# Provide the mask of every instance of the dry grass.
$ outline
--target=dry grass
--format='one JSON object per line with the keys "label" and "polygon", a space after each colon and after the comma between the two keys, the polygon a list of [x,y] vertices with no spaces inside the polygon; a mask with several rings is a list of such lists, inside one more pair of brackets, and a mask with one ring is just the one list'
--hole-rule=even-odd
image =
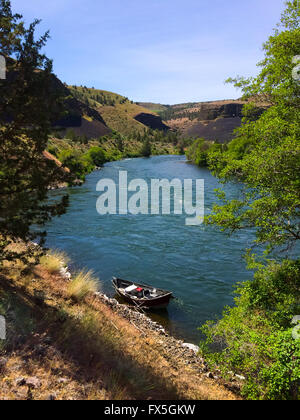
{"label": "dry grass", "polygon": [[40,261],[40,265],[44,267],[48,272],[52,274],[57,273],[59,272],[61,268],[67,265],[69,261],[68,257],[64,252],[55,250],[50,250],[46,255],[42,257]]}
{"label": "dry grass", "polygon": [[[59,400],[82,399],[86,400],[101,399],[154,399],[164,400],[183,399],[238,399],[234,394],[188,365],[185,361],[172,355],[164,344],[162,336],[157,333],[142,334],[136,327],[113,311],[98,298],[88,293],[95,290],[95,279],[91,272],[82,272],[74,279],[72,296],[86,297],[76,302],[70,300],[70,284],[57,274],[52,274],[43,266],[38,266],[30,280],[14,273],[14,278],[0,275],[0,307],[7,318],[9,330],[13,324],[13,339],[3,353],[0,348],[0,356],[6,359],[5,367],[0,372],[0,399],[26,399],[43,400],[52,395]],[[40,386],[30,391],[27,386],[18,386],[16,380],[20,378],[36,377],[40,382]]]}
{"label": "dry grass", "polygon": [[99,284],[98,280],[94,275],[93,271],[85,271],[83,270],[78,273],[75,276],[71,281],[68,286],[67,291],[68,296],[79,302],[86,298],[86,296],[90,294],[98,291],[98,284]]}

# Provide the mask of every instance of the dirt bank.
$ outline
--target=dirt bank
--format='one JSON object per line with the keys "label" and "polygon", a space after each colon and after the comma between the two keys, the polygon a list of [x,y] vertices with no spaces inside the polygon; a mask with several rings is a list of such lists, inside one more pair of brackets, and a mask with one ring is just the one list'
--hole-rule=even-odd
{"label": "dirt bank", "polygon": [[29,275],[23,276],[16,267],[4,270],[0,277],[0,292],[1,312],[7,320],[8,337],[5,347],[0,348],[0,399],[129,399],[158,399],[162,400],[177,399],[240,399],[237,395],[208,371],[205,361],[196,355],[194,351],[183,346],[183,342],[172,337],[160,326],[143,314],[134,311],[100,293],[90,293],[79,302],[69,297],[68,286],[72,280],[66,269],[51,274],[44,266],[39,266]]}

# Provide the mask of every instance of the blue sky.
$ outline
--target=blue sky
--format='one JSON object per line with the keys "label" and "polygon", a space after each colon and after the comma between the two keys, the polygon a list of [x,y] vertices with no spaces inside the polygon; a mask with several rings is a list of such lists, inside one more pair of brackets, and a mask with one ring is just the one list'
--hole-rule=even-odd
{"label": "blue sky", "polygon": [[12,0],[13,11],[23,14],[27,24],[36,17],[42,19],[41,30],[50,29],[51,38],[46,48],[47,55],[54,60],[54,71],[61,80],[70,84],[81,84],[119,93],[135,101],[147,101],[173,104],[183,102],[238,98],[241,94],[232,86],[224,84],[224,80],[230,76],[241,75],[248,76],[257,74],[256,64],[263,56],[261,46],[271,33],[279,19],[284,6],[283,0],[127,0],[52,0],[48,2],[41,0]]}

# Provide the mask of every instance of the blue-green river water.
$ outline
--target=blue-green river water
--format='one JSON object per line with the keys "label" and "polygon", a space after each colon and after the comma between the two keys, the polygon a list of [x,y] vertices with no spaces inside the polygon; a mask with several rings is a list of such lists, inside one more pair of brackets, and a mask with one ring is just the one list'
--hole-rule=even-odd
{"label": "blue-green river water", "polygon": [[[236,283],[250,278],[251,274],[246,269],[242,255],[253,239],[253,234],[248,230],[230,237],[210,226],[186,226],[185,221],[186,215],[110,215],[100,216],[96,210],[96,203],[100,193],[96,191],[96,184],[102,178],[114,179],[118,183],[119,171],[128,171],[128,180],[141,178],[149,182],[151,178],[162,179],[205,179],[205,213],[207,214],[216,200],[214,189],[221,187],[208,170],[199,168],[186,162],[184,156],[160,156],[147,159],[131,159],[106,164],[102,170],[93,172],[82,187],[69,188],[70,205],[66,214],[51,221],[47,226],[48,236],[47,243],[49,247],[65,250],[72,259],[72,269],[86,268],[91,269],[100,277],[102,291],[114,297],[111,281],[112,275],[152,285],[172,291],[177,299],[172,301],[166,311],[161,311],[151,316],[163,324],[173,334],[188,341],[196,343],[201,339],[198,327],[206,321],[220,317],[224,305],[233,305],[233,287]],[[226,189],[230,196],[238,196],[238,185],[227,185]],[[53,195],[60,195],[64,191],[55,191]]]}

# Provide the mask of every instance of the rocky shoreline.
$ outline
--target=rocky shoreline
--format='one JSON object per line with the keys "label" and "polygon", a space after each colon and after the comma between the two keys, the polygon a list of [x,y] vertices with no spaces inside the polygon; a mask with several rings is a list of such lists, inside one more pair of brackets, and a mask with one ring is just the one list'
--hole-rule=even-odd
{"label": "rocky shoreline", "polygon": [[121,317],[125,319],[133,325],[141,334],[141,336],[145,337],[153,335],[158,335],[160,339],[158,341],[163,351],[169,355],[168,361],[175,365],[177,361],[188,365],[200,375],[214,380],[228,389],[238,394],[240,394],[242,384],[245,378],[232,372],[228,372],[230,379],[229,381],[225,381],[219,376],[220,371],[210,371],[207,364],[203,358],[199,356],[199,347],[193,344],[185,342],[172,336],[158,323],[152,320],[145,314],[128,305],[119,303],[116,299],[110,298],[102,293],[98,292],[94,295],[98,299]]}
{"label": "rocky shoreline", "polygon": [[[199,354],[199,347],[190,343],[186,343],[182,340],[175,338],[166,331],[163,326],[149,318],[146,313],[138,311],[137,309],[126,304],[123,304],[101,292],[95,292],[94,297],[104,304],[132,325],[138,330],[142,337],[149,337],[154,336],[158,337],[158,344],[170,363],[176,367],[182,363],[190,367],[200,376],[204,376],[217,382],[221,385],[233,392],[239,395],[245,378],[232,372],[228,372],[229,380],[225,381],[220,375],[220,370],[211,371],[203,358]],[[69,270],[63,263],[60,272],[61,277],[66,281],[71,281],[72,275]]]}

